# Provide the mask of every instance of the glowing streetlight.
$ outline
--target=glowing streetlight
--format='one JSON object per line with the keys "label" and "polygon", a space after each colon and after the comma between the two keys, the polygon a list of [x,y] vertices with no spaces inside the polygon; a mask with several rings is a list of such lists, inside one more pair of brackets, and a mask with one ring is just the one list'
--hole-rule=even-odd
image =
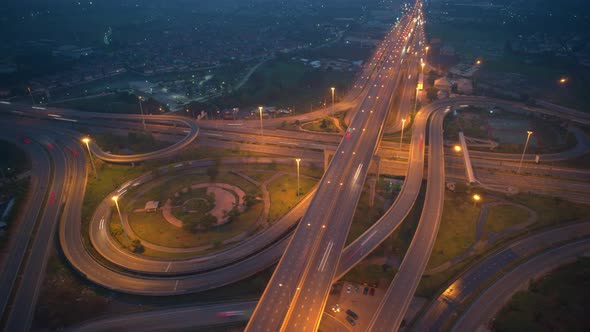
{"label": "glowing streetlight", "polygon": [[477,59],[475,62],[475,64],[479,66],[480,65],[482,64],[482,60],[481,59]]}
{"label": "glowing streetlight", "polygon": [[527,131],[527,138],[524,146],[523,151],[519,165],[517,173],[521,173],[520,172],[522,165],[524,157],[528,144],[531,134],[533,134],[533,132],[531,131]]}
{"label": "glowing streetlight", "polygon": [[297,188],[296,195],[299,196],[300,186],[300,164],[301,158],[296,158],[295,160],[297,164]]}
{"label": "glowing streetlight", "polygon": [[259,106],[260,122],[260,135],[263,136],[263,125],[262,120],[263,116],[262,113],[263,107],[261,106]]}
{"label": "glowing streetlight", "polygon": [[95,165],[93,159],[91,151],[89,147],[90,138],[86,137],[82,139],[82,142],[86,144],[89,155],[89,156],[93,170],[95,177],[96,179],[97,177],[97,173]]}
{"label": "glowing streetlight", "polygon": [[423,75],[425,64],[425,62],[421,62],[421,71]]}
{"label": "glowing streetlight", "polygon": [[481,196],[477,194],[474,194],[472,198],[473,198],[474,203],[474,207],[481,199]]}
{"label": "glowing streetlight", "polygon": [[118,203],[118,196],[113,196],[112,199],[114,201],[120,220],[123,234],[124,234],[126,241],[129,246],[130,242],[130,241],[127,235],[123,226],[123,220],[122,216]]}
{"label": "glowing streetlight", "polygon": [[457,152],[461,152],[462,150],[461,146],[457,145],[454,146],[454,151]]}
{"label": "glowing streetlight", "polygon": [[138,96],[138,98],[140,109],[144,131],[146,131],[146,127],[144,115],[142,105],[142,96]]}
{"label": "glowing streetlight", "polygon": [[560,83],[558,84],[562,84],[562,85],[568,82],[568,79],[565,77],[561,77],[563,78],[560,78],[558,82]]}
{"label": "glowing streetlight", "polygon": [[400,153],[401,155],[402,145],[403,137],[404,127],[406,120],[405,118],[401,120],[402,122],[402,126],[400,138]]}
{"label": "glowing streetlight", "polygon": [[334,107],[335,95],[335,87],[331,87],[332,99],[332,111],[334,111]]}

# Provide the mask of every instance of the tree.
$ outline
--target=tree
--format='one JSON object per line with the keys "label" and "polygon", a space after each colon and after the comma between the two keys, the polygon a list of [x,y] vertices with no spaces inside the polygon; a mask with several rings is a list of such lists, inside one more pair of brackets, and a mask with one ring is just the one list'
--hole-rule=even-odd
{"label": "tree", "polygon": [[427,97],[431,102],[437,98],[438,89],[433,87],[431,87],[427,89]]}
{"label": "tree", "polygon": [[237,207],[235,205],[231,210],[224,213],[224,217],[225,215],[227,217],[227,221],[230,222],[234,221],[239,215],[239,211]]}
{"label": "tree", "polygon": [[211,181],[215,181],[217,176],[218,176],[219,172],[217,166],[214,166],[207,168],[207,174],[209,177]]}
{"label": "tree", "polygon": [[139,239],[135,239],[131,241],[131,248],[134,253],[141,253],[145,250],[144,247]]}
{"label": "tree", "polygon": [[259,201],[255,192],[252,192],[247,194],[243,196],[244,204],[248,207],[249,207],[253,206],[259,202]]}

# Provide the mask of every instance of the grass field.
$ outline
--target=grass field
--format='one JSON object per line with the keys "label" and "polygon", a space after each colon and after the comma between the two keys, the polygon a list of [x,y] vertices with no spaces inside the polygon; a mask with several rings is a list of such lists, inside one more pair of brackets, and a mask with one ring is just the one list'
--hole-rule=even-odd
{"label": "grass field", "polygon": [[114,135],[110,133],[99,133],[92,136],[96,141],[97,145],[101,147],[104,151],[110,151],[111,153],[118,154],[124,149],[130,150],[134,153],[143,153],[155,151],[170,146],[171,142],[166,142],[155,140],[151,134],[142,132],[129,132],[127,136]]}
{"label": "grass field", "polygon": [[109,95],[75,100],[53,104],[51,106],[75,109],[79,110],[104,113],[125,113],[140,114],[140,109],[137,97],[126,92],[122,92]]}
{"label": "grass field", "polygon": [[211,100],[210,103],[223,107],[229,107],[229,105],[240,105],[244,108],[255,108],[260,104],[276,106],[280,108],[294,108],[297,115],[320,107],[320,104],[331,100],[331,94],[330,87],[336,87],[336,102],[347,91],[355,76],[355,72],[344,72],[316,69],[306,66],[302,62],[290,59],[290,57],[280,57],[265,63],[253,73],[249,80],[238,90],[228,95]]}
{"label": "grass field", "polygon": [[[0,167],[5,176],[8,177],[13,174],[15,175],[26,170],[30,169],[31,165],[26,155],[23,150],[19,147],[13,144],[6,141],[0,140],[0,155],[5,156],[10,156],[10,158],[0,158]],[[10,168],[10,171],[7,169]]]}
{"label": "grass field", "polygon": [[510,228],[522,223],[526,222],[530,216],[530,213],[526,210],[520,207],[511,205],[498,205],[490,208],[485,222],[485,230],[495,232],[499,232]]}
{"label": "grass field", "polygon": [[342,279],[343,280],[354,282],[360,284],[378,284],[381,279],[385,279],[392,280],[397,270],[388,265],[366,264],[359,264],[354,268],[347,273]]}
{"label": "grass field", "polygon": [[454,193],[446,190],[442,218],[435,244],[428,263],[429,268],[435,267],[443,263],[464,252],[473,243],[475,234],[475,227],[480,210],[480,207],[474,205],[470,195],[463,193]]}
{"label": "grass field", "polygon": [[273,222],[282,216],[295,206],[298,201],[309,192],[311,188],[315,185],[317,181],[307,178],[300,178],[300,195],[298,198],[296,194],[297,182],[297,177],[289,174],[290,175],[284,175],[277,178],[268,185],[268,190],[270,195],[271,205],[268,218],[268,222]]}
{"label": "grass field", "polygon": [[384,213],[383,204],[376,199],[373,207],[369,207],[369,195],[368,191],[363,191],[359,200],[347,238],[346,245],[350,244],[352,242],[373,225]]}
{"label": "grass field", "polygon": [[316,121],[306,123],[302,125],[302,128],[306,130],[314,131],[319,132],[338,133],[340,131],[339,130],[334,123],[332,119],[333,118],[324,118],[324,119]]}
{"label": "grass field", "polygon": [[[257,204],[238,216],[236,220],[222,226],[215,227],[209,231],[193,233],[171,225],[164,219],[160,212],[154,213],[134,213],[129,215],[129,222],[132,228],[139,238],[144,239],[156,244],[168,247],[177,248],[197,247],[210,244],[219,246],[219,243],[245,232],[250,231],[254,229],[254,225],[263,208],[263,204]],[[160,257],[168,255],[166,254],[157,256]]]}
{"label": "grass field", "polygon": [[539,219],[532,227],[539,227],[587,218],[590,214],[590,206],[588,205],[574,203],[556,198],[549,197],[530,194],[519,194],[511,198],[512,202],[524,205],[536,211]]}
{"label": "grass field", "polygon": [[572,264],[559,268],[548,276],[531,284],[528,291],[516,293],[509,303],[496,316],[493,326],[495,331],[509,332],[516,331],[588,331],[590,327],[590,317],[587,313],[587,309],[590,304],[588,295],[590,291],[590,259],[584,258]]}

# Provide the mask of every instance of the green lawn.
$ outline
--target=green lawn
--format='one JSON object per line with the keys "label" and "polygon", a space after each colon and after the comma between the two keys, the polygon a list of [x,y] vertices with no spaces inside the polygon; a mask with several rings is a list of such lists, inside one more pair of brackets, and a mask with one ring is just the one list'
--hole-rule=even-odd
{"label": "green lawn", "polygon": [[519,224],[527,222],[528,218],[530,217],[530,213],[526,210],[521,207],[510,205],[497,205],[499,206],[494,206],[489,209],[487,217],[485,224],[485,230],[495,232],[506,230]]}
{"label": "green lawn", "polygon": [[557,198],[542,196],[531,194],[519,194],[514,196],[510,199],[512,202],[524,205],[534,210],[538,213],[539,218],[533,227],[539,227],[586,218],[590,215],[590,206],[582,204],[574,203]]}
{"label": "green lawn", "polygon": [[53,104],[51,106],[68,108],[86,111],[106,113],[128,113],[139,114],[140,112],[139,104],[136,96],[126,92],[122,92],[103,96],[69,101]]}
{"label": "green lawn", "polygon": [[494,325],[494,330],[503,332],[522,331],[590,331],[590,317],[587,313],[590,302],[590,259],[584,258],[572,264],[559,268],[548,276],[530,285],[528,291],[517,293],[495,318]]}
{"label": "green lawn", "polygon": [[324,118],[324,119],[316,121],[306,123],[302,125],[302,128],[306,130],[321,132],[335,133],[339,133],[339,129],[334,125],[332,118]]}
{"label": "green lawn", "polygon": [[106,133],[100,133],[93,136],[98,146],[100,146],[102,150],[116,154],[121,153],[121,151],[125,149],[130,150],[134,153],[143,153],[155,151],[162,149],[171,145],[171,142],[157,141],[150,133],[138,132],[129,132],[127,136],[115,135],[109,132],[108,132]]}
{"label": "green lawn", "polygon": [[471,196],[465,193],[454,193],[446,190],[442,218],[435,244],[430,258],[428,264],[429,268],[435,267],[445,262],[462,253],[473,243],[475,234],[475,227],[480,210],[480,206],[474,206]]}
{"label": "green lawn", "polygon": [[354,282],[360,284],[366,283],[369,284],[378,284],[381,278],[382,279],[392,280],[397,270],[387,265],[365,264],[359,264],[347,273],[342,279],[343,280]]}
{"label": "green lawn", "polygon": [[260,171],[252,170],[240,170],[240,174],[241,173],[247,176],[260,183],[262,183],[274,175],[275,172],[259,170]]}
{"label": "green lawn", "polygon": [[274,222],[285,214],[294,207],[299,200],[310,191],[310,189],[318,182],[308,178],[300,178],[300,196],[296,197],[297,177],[292,175],[284,175],[277,178],[267,186],[270,196],[271,204],[268,219],[269,222]]}
{"label": "green lawn", "polygon": [[231,238],[243,232],[252,230],[257,219],[262,211],[263,205],[257,204],[240,215],[236,220],[222,226],[212,228],[210,231],[193,233],[171,225],[164,219],[160,212],[154,213],[134,213],[129,215],[129,222],[132,228],[139,238],[162,246],[183,248],[214,244]]}
{"label": "green lawn", "polygon": [[240,89],[229,94],[207,102],[221,108],[229,107],[233,105],[243,105],[243,108],[249,109],[257,107],[261,102],[266,105],[284,108],[294,108],[297,115],[320,107],[325,102],[331,101],[331,87],[336,87],[336,102],[343,96],[354,79],[355,72],[344,72],[316,69],[304,65],[301,61],[291,60],[291,56],[280,56],[263,64],[255,71],[247,82]]}
{"label": "green lawn", "polygon": [[369,207],[369,195],[368,191],[363,191],[359,200],[347,238],[346,245],[351,243],[373,225],[384,213],[382,202],[376,199],[373,207]]}

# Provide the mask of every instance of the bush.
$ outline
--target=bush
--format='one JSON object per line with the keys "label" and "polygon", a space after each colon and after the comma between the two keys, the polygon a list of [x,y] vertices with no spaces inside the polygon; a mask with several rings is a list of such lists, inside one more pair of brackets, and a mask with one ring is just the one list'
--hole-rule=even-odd
{"label": "bush", "polygon": [[139,239],[135,239],[131,241],[131,248],[134,253],[140,253],[144,252],[145,248],[144,247]]}

